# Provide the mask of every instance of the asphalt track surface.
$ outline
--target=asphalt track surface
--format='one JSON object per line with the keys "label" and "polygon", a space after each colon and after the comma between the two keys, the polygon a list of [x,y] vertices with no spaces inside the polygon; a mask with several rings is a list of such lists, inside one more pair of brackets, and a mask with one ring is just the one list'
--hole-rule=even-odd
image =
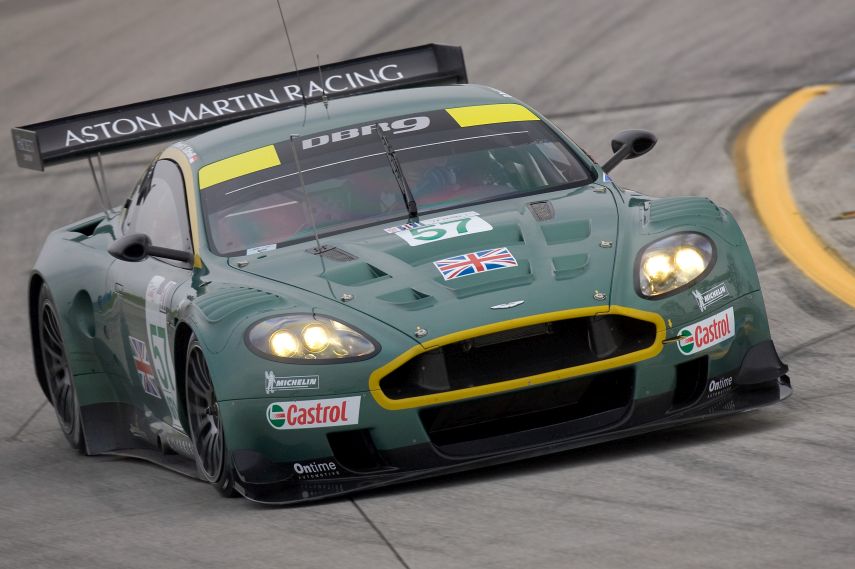
{"label": "asphalt track surface", "polygon": [[[621,165],[614,173],[619,183],[655,195],[707,195],[732,211],[744,229],[758,266],[775,342],[790,367],[795,395],[783,404],[757,412],[538,459],[302,508],[272,509],[220,498],[209,487],[136,460],[81,456],[68,449],[32,372],[25,307],[26,276],[48,231],[99,209],[84,162],[59,166],[41,175],[15,167],[11,142],[0,144],[0,555],[0,567],[443,567],[855,567],[855,311],[823,292],[781,256],[769,240],[737,182],[729,146],[742,123],[795,87],[855,77],[855,5],[850,1],[636,1],[632,2],[408,1],[287,1],[285,5],[299,62],[328,61],[429,42],[463,45],[471,80],[496,86],[537,106],[602,161],[607,158],[610,135],[624,128],[649,128],[660,136],[660,145],[647,157]],[[286,71],[290,60],[273,0],[136,2],[0,0],[0,128]],[[147,149],[108,158],[113,201],[120,202],[153,150]],[[823,201],[823,186],[806,183],[794,187],[800,202]],[[790,154],[791,168],[810,171],[799,156]],[[851,161],[836,181],[851,186]]]}

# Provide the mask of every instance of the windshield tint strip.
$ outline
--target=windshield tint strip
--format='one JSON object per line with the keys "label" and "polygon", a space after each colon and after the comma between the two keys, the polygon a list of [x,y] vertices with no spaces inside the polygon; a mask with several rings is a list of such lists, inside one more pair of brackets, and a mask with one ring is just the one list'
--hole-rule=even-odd
{"label": "windshield tint strip", "polygon": [[480,139],[498,136],[506,136],[518,134],[525,134],[529,132],[526,130],[522,131],[517,131],[494,133],[484,135],[468,137],[446,140],[401,148],[396,151],[401,152],[416,149],[439,145],[471,140]]}
{"label": "windshield tint strip", "polygon": [[[386,153],[380,152],[339,161],[310,168],[302,169],[302,173],[304,173],[345,163],[383,155]],[[264,180],[226,192],[225,195],[229,195],[239,191],[270,182],[290,177],[296,175],[301,172],[294,172],[265,180]]]}
{"label": "windshield tint strip", "polygon": [[252,209],[229,214],[225,216],[227,218],[259,212],[273,209],[286,206],[295,205],[300,202],[294,201],[286,202],[269,206],[257,208]]}
{"label": "windshield tint strip", "polygon": [[489,104],[445,109],[460,127],[465,127],[512,122],[539,120],[537,116],[528,109],[518,104]]}
{"label": "windshield tint strip", "polygon": [[199,189],[204,189],[217,184],[269,168],[282,165],[277,152],[273,144],[224,159],[202,167],[199,171]]}

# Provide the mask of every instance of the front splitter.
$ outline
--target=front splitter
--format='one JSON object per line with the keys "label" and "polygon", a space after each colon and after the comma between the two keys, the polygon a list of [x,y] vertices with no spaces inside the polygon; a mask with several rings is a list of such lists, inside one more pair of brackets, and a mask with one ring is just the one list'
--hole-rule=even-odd
{"label": "front splitter", "polygon": [[247,475],[251,469],[245,464],[235,466],[238,477],[235,487],[243,496],[252,501],[270,505],[294,505],[344,496],[373,489],[551,454],[646,433],[698,421],[742,413],[764,407],[784,400],[792,394],[789,378],[784,375],[772,382],[738,388],[682,410],[670,413],[661,418],[638,425],[629,420],[603,430],[569,438],[473,458],[455,458],[443,455],[433,444],[421,444],[396,450],[391,453],[399,462],[412,462],[406,458],[431,456],[434,466],[419,469],[394,467],[378,472],[345,474],[341,469],[335,478],[322,473],[320,479],[301,480],[291,476],[277,481],[271,480],[260,483],[249,482]]}

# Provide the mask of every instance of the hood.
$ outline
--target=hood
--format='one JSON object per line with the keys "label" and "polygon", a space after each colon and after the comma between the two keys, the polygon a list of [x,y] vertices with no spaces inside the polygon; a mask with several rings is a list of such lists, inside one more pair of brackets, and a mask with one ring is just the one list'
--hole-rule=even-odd
{"label": "hood", "polygon": [[[269,252],[263,257],[236,257],[229,260],[231,266],[255,275],[313,292],[380,320],[410,336],[426,341],[455,332],[516,318],[567,309],[600,305],[608,309],[617,238],[617,212],[613,195],[600,186],[592,185],[580,189],[484,204],[421,217],[422,225],[443,230],[442,239],[433,239],[441,232],[421,230],[422,240],[404,238],[412,233],[381,225],[321,239],[326,251],[322,258],[310,252],[315,243],[305,243]],[[469,274],[446,280],[434,262],[471,253],[505,248],[514,258],[497,264],[504,267],[477,273],[474,265]],[[604,301],[594,298],[595,290],[606,294]],[[428,332],[419,337],[415,333],[418,328]],[[346,314],[331,315],[347,321]],[[477,220],[459,224],[466,217]],[[238,261],[249,261],[243,268]]]}

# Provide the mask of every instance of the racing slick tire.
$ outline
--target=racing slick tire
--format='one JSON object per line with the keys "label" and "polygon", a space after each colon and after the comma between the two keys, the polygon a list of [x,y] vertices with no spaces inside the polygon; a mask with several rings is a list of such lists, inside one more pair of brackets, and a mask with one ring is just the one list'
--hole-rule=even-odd
{"label": "racing slick tire", "polygon": [[190,339],[187,350],[185,377],[185,399],[189,430],[194,449],[198,469],[204,478],[224,497],[234,497],[238,495],[234,487],[234,473],[228,455],[222,421],[219,414],[217,400],[207,363],[201,345],[194,334]]}
{"label": "racing slick tire", "polygon": [[57,309],[47,286],[43,284],[40,290],[38,302],[38,323],[41,364],[48,389],[49,399],[53,407],[62,431],[70,446],[86,455],[86,446],[82,426],[82,421],[79,403],[72,373],[68,361]]}

